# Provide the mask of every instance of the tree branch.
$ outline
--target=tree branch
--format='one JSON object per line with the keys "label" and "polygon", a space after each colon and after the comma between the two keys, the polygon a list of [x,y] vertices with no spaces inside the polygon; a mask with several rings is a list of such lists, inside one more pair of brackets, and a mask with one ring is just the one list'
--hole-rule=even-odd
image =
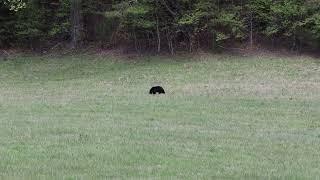
{"label": "tree branch", "polygon": [[177,13],[176,13],[172,10],[170,8],[166,3],[165,0],[161,0],[162,4],[165,6],[168,11],[169,12],[174,16],[176,16]]}

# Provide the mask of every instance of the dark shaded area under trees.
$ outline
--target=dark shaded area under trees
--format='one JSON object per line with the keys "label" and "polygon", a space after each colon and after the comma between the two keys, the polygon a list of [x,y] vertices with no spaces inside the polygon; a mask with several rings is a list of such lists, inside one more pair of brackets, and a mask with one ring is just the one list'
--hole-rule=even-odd
{"label": "dark shaded area under trees", "polygon": [[294,51],[309,50],[316,50],[320,48],[320,0],[177,0],[173,1],[168,0],[75,0],[3,0],[0,4],[0,48],[27,48],[33,50],[51,48],[59,44],[69,44],[70,48],[82,47],[89,44],[93,44],[105,48],[123,48],[128,50],[158,52],[195,51],[199,49],[212,50],[223,47],[241,47],[252,48],[260,44],[268,45],[272,47],[284,47]]}

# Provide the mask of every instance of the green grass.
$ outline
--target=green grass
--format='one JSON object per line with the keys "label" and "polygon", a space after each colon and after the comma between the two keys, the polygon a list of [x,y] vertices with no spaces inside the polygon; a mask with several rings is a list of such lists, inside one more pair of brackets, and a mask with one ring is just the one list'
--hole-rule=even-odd
{"label": "green grass", "polygon": [[[271,179],[315,179],[320,177],[320,60],[304,57],[286,58],[264,57],[207,56],[196,58],[186,58],[178,57],[174,59],[157,57],[126,60],[126,59],[84,55],[80,56],[59,58],[49,57],[20,57],[0,63],[0,179],[103,179],[107,178],[182,179]],[[148,94],[149,87],[158,84],[162,85],[168,93],[164,95],[154,96]]]}

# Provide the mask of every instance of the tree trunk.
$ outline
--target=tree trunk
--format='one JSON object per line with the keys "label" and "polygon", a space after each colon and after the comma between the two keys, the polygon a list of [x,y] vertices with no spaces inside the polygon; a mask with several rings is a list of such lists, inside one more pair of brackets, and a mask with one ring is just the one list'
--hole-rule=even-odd
{"label": "tree trunk", "polygon": [[172,56],[174,54],[173,39],[170,33],[170,29],[169,31],[168,29],[166,34],[167,38],[168,48]]}
{"label": "tree trunk", "polygon": [[253,15],[251,10],[250,15],[250,48],[252,51],[253,47]]}
{"label": "tree trunk", "polygon": [[301,48],[301,44],[299,39],[295,33],[293,39],[293,44],[291,49],[293,50],[291,51],[294,51],[298,53],[300,53]]}
{"label": "tree trunk", "polygon": [[191,53],[193,50],[193,45],[194,39],[192,33],[188,33],[189,43],[189,52]]}
{"label": "tree trunk", "polygon": [[156,22],[157,36],[157,52],[160,53],[161,49],[161,37],[159,29],[159,24],[158,15],[156,18]]}
{"label": "tree trunk", "polygon": [[217,48],[217,44],[218,46],[217,41],[217,36],[216,32],[213,32],[212,35],[213,36],[212,39],[212,50],[214,50],[214,52]]}
{"label": "tree trunk", "polygon": [[133,30],[134,43],[135,51],[138,52],[139,52],[138,47],[137,41],[136,34],[135,30]]}
{"label": "tree trunk", "polygon": [[81,0],[71,0],[71,36],[71,47],[73,48],[77,48],[79,45],[80,40],[81,42],[81,32],[82,28],[81,17]]}

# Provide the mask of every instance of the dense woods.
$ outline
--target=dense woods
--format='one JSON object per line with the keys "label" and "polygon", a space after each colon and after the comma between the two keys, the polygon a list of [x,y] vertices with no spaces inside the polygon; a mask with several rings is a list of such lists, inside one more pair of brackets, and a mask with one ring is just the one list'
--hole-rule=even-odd
{"label": "dense woods", "polygon": [[173,1],[167,0],[81,0],[2,0],[0,7],[0,47],[5,48],[11,47],[29,48],[34,50],[49,48],[62,44],[72,48],[82,47],[92,44],[106,48],[123,48],[140,52],[145,51],[159,52],[194,51],[201,49],[212,50],[223,47],[255,47],[262,44],[272,47],[285,47],[294,51],[299,51],[305,49],[320,49],[320,0],[177,0]]}

